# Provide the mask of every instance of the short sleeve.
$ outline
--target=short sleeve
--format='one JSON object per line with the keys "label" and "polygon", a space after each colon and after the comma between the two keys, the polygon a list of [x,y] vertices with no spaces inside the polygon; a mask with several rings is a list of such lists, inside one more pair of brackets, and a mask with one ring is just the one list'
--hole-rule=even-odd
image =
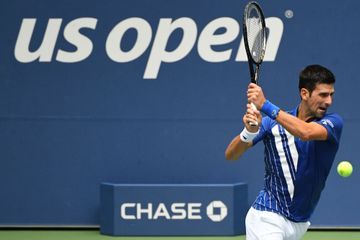
{"label": "short sleeve", "polygon": [[343,126],[343,121],[341,117],[337,114],[331,114],[327,115],[323,118],[321,120],[317,121],[317,123],[325,127],[328,133],[328,140],[329,140],[336,143],[337,144],[339,144],[340,139]]}

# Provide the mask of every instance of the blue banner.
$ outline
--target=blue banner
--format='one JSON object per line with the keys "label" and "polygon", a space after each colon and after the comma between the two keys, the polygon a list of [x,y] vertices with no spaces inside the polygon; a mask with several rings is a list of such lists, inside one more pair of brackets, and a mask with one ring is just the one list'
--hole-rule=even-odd
{"label": "blue banner", "polygon": [[245,224],[244,220],[248,210],[247,185],[242,183],[234,184],[119,184],[103,183],[101,187],[101,233],[109,235],[187,235],[236,235],[245,234]]}

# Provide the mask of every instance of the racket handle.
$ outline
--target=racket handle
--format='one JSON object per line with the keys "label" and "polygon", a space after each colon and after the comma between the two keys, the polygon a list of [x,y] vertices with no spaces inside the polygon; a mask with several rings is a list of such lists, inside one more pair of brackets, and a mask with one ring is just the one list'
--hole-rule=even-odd
{"label": "racket handle", "polygon": [[[256,121],[252,122],[251,120],[249,123],[250,126],[258,126],[258,122]],[[257,109],[254,103],[250,102],[252,103],[250,103],[252,108],[254,109],[252,110],[257,110]]]}

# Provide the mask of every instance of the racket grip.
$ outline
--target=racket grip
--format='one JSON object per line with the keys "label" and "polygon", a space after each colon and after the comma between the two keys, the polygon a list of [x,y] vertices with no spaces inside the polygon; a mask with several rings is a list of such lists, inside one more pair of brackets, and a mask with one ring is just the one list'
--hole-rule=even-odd
{"label": "racket grip", "polygon": [[[249,123],[250,126],[258,126],[258,122],[256,121],[252,122],[251,120]],[[257,109],[254,103],[250,102],[252,103],[250,103],[252,108],[254,109],[252,110],[257,110]]]}

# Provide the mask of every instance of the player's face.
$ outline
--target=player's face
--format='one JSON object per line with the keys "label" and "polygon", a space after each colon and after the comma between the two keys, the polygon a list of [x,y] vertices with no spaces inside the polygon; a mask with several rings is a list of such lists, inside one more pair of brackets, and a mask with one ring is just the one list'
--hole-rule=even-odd
{"label": "player's face", "polygon": [[334,89],[334,85],[332,84],[317,84],[315,89],[312,91],[311,96],[309,93],[307,100],[306,100],[308,108],[312,115],[316,117],[316,118],[320,118],[323,117],[327,110],[331,105],[333,100]]}

